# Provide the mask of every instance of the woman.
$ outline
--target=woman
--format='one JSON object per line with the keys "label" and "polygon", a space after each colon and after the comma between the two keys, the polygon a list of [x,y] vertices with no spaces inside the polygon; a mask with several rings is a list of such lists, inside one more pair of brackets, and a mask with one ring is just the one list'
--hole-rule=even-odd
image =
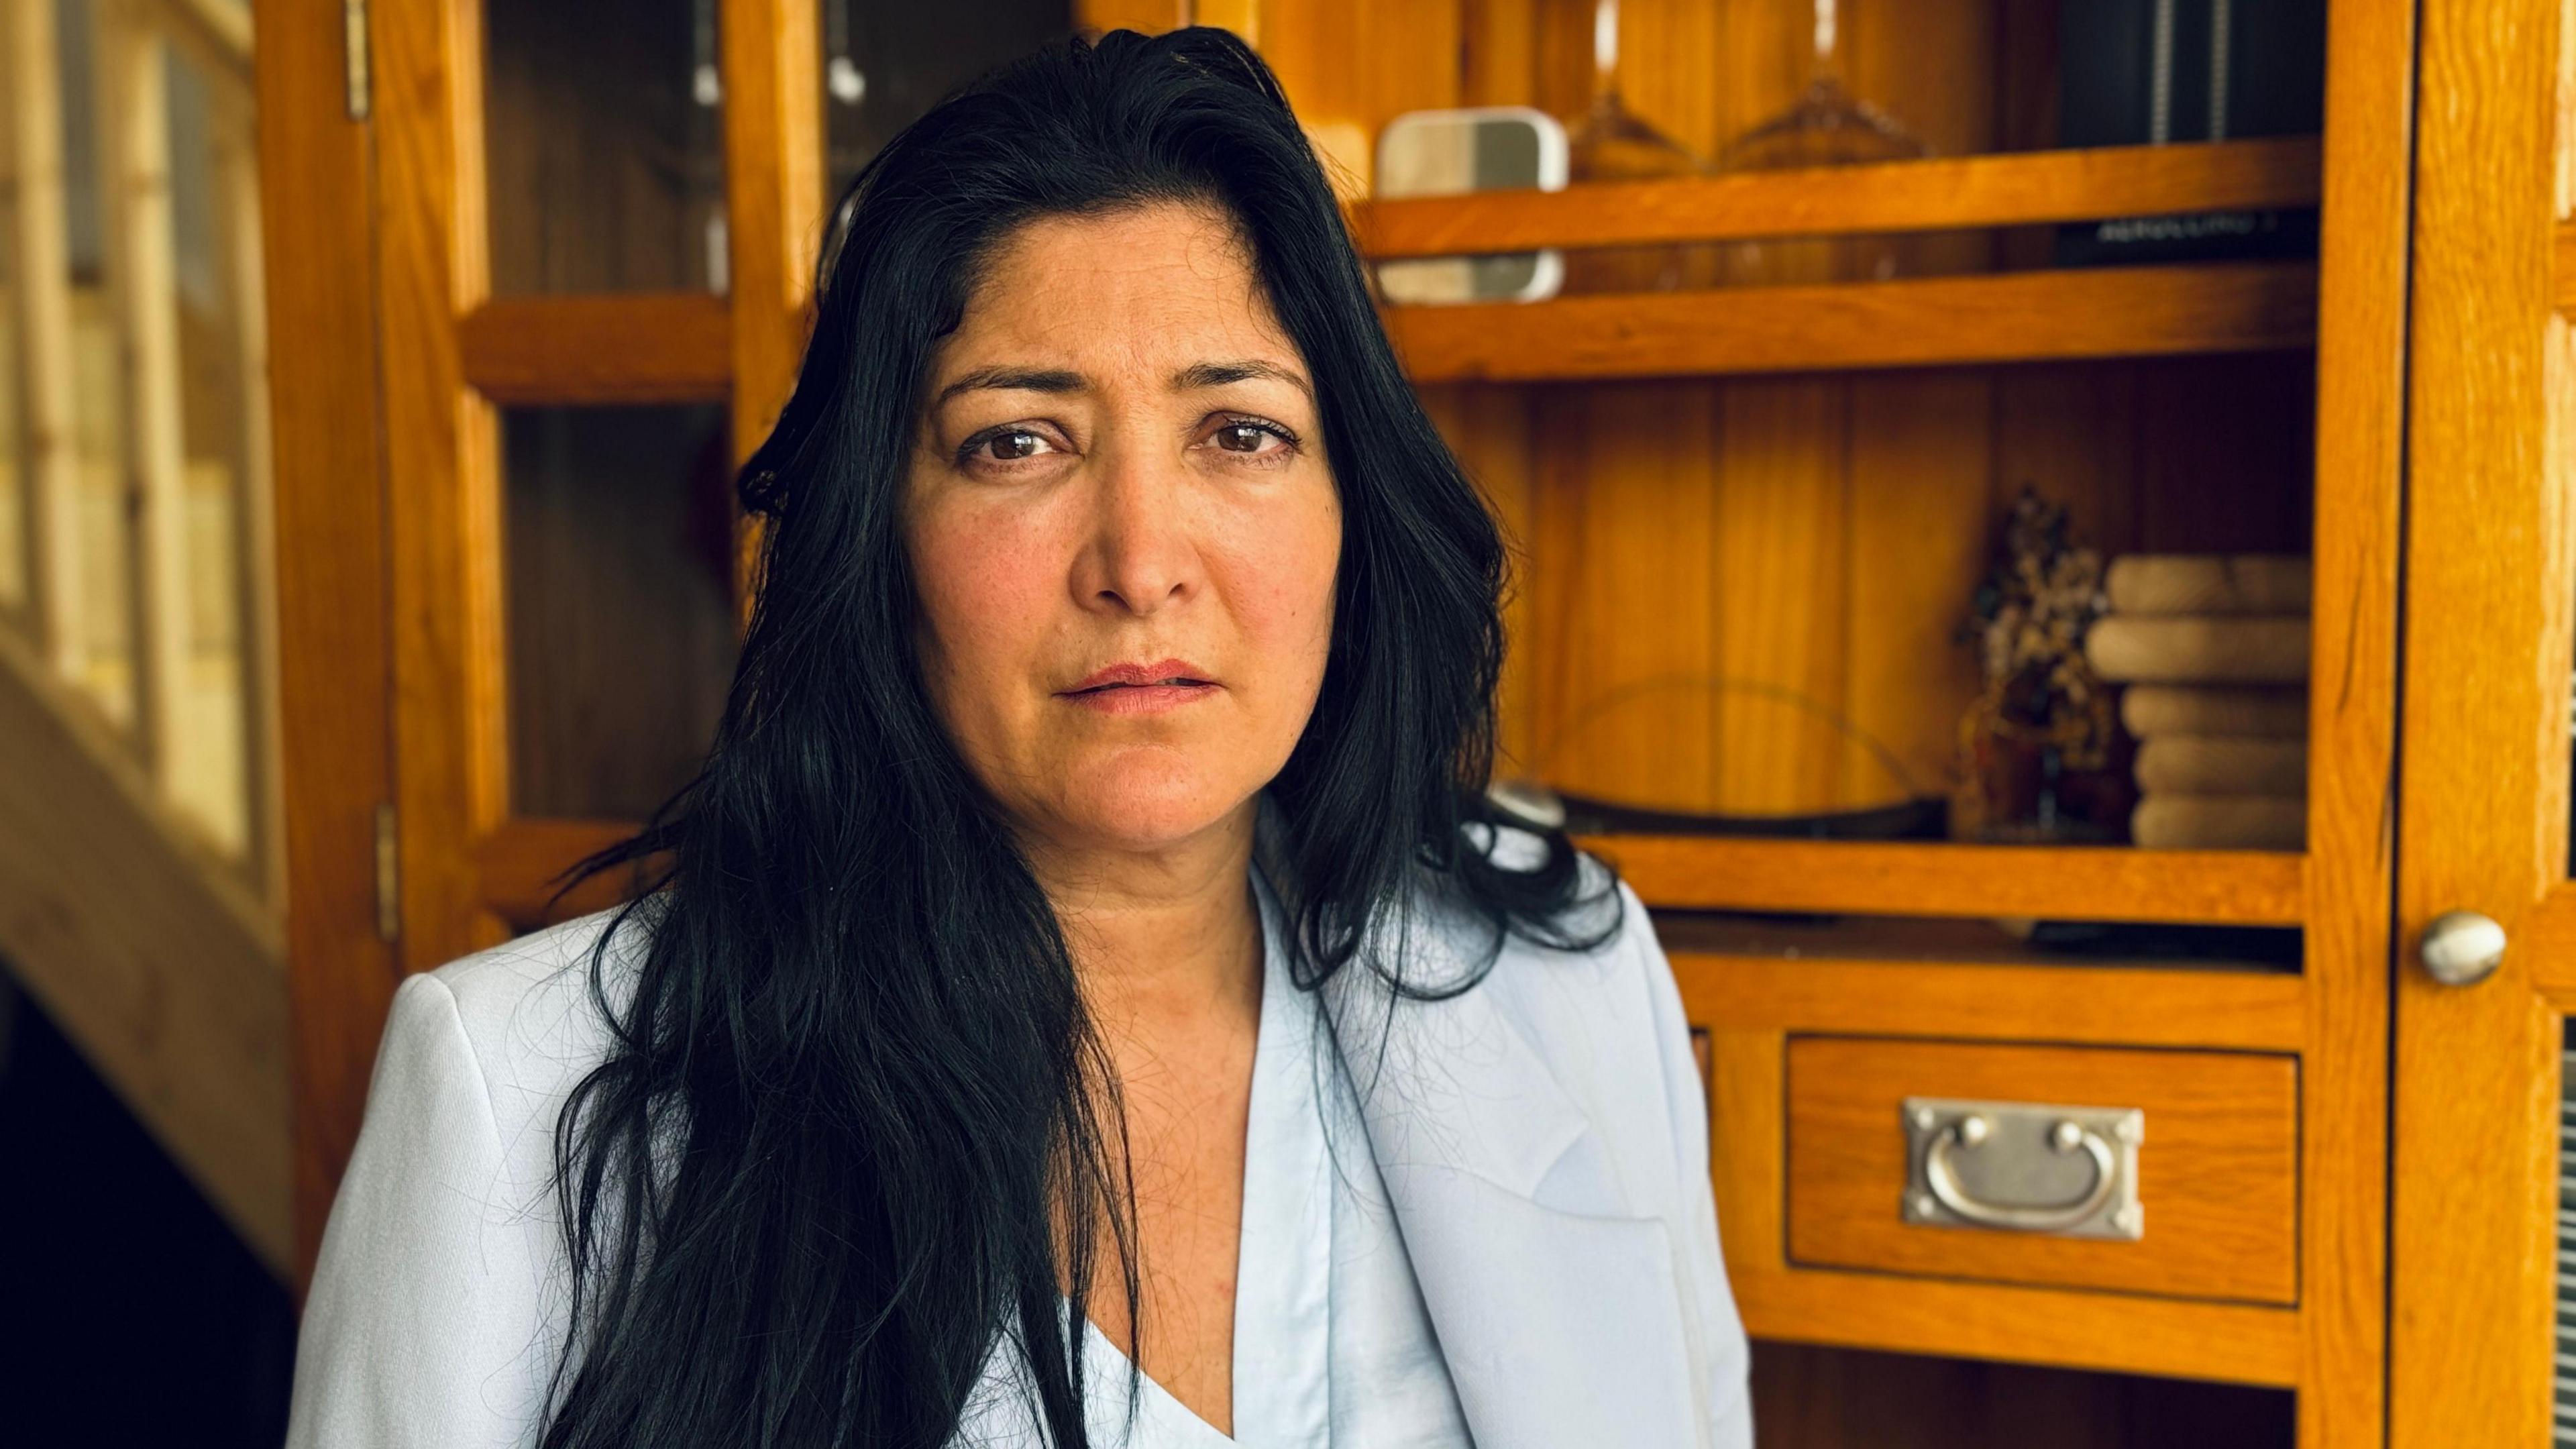
{"label": "woman", "polygon": [[761,590],[725,716],[702,774],[639,835],[582,865],[668,862],[637,900],[462,959],[401,986],[308,1303],[294,1409],[297,1446],[1222,1445],[1747,1445],[1746,1349],[1718,1254],[1702,1093],[1672,977],[1635,896],[1557,834],[1509,826],[1485,804],[1503,555],[1493,524],[1403,381],[1317,163],[1263,62],[1221,30],[1051,47],[945,102],[885,147],[853,184],[795,396],[742,478],[744,504],[768,519]]}

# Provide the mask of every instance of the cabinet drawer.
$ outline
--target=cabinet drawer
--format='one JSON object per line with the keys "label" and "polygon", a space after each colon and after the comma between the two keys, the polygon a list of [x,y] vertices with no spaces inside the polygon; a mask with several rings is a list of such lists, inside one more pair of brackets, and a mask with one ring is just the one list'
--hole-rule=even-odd
{"label": "cabinet drawer", "polygon": [[[1787,1211],[1789,1256],[1797,1264],[2275,1304],[2297,1301],[2297,1059],[2286,1055],[2011,1045],[1816,1036],[1791,1039],[1787,1067]],[[2138,1234],[2133,1241],[2019,1228],[1908,1222],[1909,1191],[1921,1202],[1921,1155],[1902,1115],[1909,1099],[2134,1111],[2141,1128],[2133,1160]],[[2093,1179],[2090,1143],[2075,1151],[2077,1132],[2068,1129],[2065,1164],[2035,1163],[2074,1185],[2053,1190],[2080,1198]],[[1964,1171],[1946,1175],[1945,1191],[1968,1192],[1972,1211],[1986,1208]],[[2039,1154],[2026,1127],[2018,1141],[1998,1137],[1986,1150]],[[1963,1163],[1980,1149],[1952,1140],[1944,1163]]]}

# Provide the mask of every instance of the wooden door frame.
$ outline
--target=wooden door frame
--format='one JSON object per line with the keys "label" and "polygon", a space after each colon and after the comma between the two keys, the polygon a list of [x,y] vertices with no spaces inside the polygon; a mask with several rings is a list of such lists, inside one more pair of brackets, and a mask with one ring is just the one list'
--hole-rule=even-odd
{"label": "wooden door frame", "polygon": [[372,232],[372,144],[363,121],[351,118],[341,0],[262,0],[255,53],[273,428],[280,709],[293,1128],[294,1262],[298,1290],[309,1274],[332,1195],[357,1132],[377,1042],[398,969],[389,936],[379,931],[377,813],[391,800],[390,668],[383,610],[387,568]]}
{"label": "wooden door frame", "polygon": [[[2392,1202],[2391,1443],[2399,1447],[2546,1443],[2550,1422],[2559,1067],[2563,1015],[2576,1006],[2576,890],[2567,881],[2568,679],[2576,645],[2569,455],[2572,372],[2561,249],[2570,180],[2556,122],[2563,92],[2562,0],[2423,0],[2422,122],[2416,155],[2407,561],[2407,674],[2403,721]],[[2504,924],[2511,944],[2497,974],[2472,987],[2439,986],[2414,960],[2412,942],[2436,913],[2476,909]]]}
{"label": "wooden door frame", "polygon": [[2329,4],[2317,350],[2306,904],[2303,948],[2307,1021],[2301,1071],[2301,1312],[2297,1436],[2302,1446],[2377,1445],[2385,1434],[2390,906],[2396,868],[2393,852],[2408,347],[2408,246],[2418,38],[2416,0],[2334,0]]}

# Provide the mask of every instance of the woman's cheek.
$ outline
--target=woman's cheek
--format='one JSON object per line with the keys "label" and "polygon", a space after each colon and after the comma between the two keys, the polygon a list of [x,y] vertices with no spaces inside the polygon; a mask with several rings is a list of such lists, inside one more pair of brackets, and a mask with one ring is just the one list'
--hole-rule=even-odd
{"label": "woman's cheek", "polygon": [[1013,695],[1026,690],[1036,646],[1048,633],[1050,604],[1061,596],[1061,573],[1049,579],[1050,550],[1044,537],[1005,510],[952,506],[928,511],[916,521],[913,539],[915,573],[932,647],[937,702],[953,732],[982,739],[1031,706]]}
{"label": "woman's cheek", "polygon": [[1339,512],[1327,493],[1325,500],[1302,499],[1294,510],[1278,510],[1261,518],[1236,552],[1245,582],[1243,596],[1252,602],[1245,625],[1265,654],[1283,663],[1308,691],[1320,682],[1332,632],[1340,540]]}

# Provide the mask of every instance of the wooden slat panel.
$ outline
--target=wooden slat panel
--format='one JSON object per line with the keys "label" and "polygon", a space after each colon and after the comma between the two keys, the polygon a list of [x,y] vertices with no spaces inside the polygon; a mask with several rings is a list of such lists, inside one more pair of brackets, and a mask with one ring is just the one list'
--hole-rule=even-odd
{"label": "wooden slat panel", "polygon": [[[1962,601],[1972,600],[1991,560],[1989,489],[2003,473],[1996,455],[1998,413],[1991,373],[1964,370],[1915,372],[1852,380],[1847,453],[1849,556],[1842,569],[1847,630],[1839,655],[1841,712],[1858,736],[1842,743],[1833,809],[1881,805],[1937,788],[1958,765],[1956,721],[1966,718],[1980,684],[1955,641]],[[1882,746],[1898,758],[1885,761],[1874,746]]]}
{"label": "wooden slat panel", "polygon": [[1695,680],[1712,674],[1716,643],[1714,493],[1704,480],[1718,444],[1714,400],[1705,384],[1654,384],[1646,387],[1538,389],[1531,409],[1539,451],[1524,632],[1512,641],[1532,688],[1529,773],[1581,794],[1713,809],[1715,690],[1684,687],[1644,696],[1645,708],[1602,708],[1600,701],[1642,695],[1658,681]]}
{"label": "wooden slat panel", "polygon": [[547,405],[676,403],[721,400],[730,389],[733,322],[725,300],[712,294],[675,292],[588,296],[497,297],[486,301],[458,323],[458,343],[465,381],[495,403]]}
{"label": "wooden slat panel", "polygon": [[217,239],[229,310],[241,422],[234,458],[233,501],[239,530],[233,580],[241,662],[247,868],[261,894],[281,912],[285,906],[279,701],[279,646],[274,444],[265,262],[254,82],[247,76],[224,89],[217,105],[213,181],[220,222]]}
{"label": "wooden slat panel", "polygon": [[[1846,719],[1845,666],[1854,626],[1848,591],[1854,516],[1865,506],[1851,495],[1847,448],[1853,388],[1846,378],[1763,377],[1717,389],[1713,464],[1721,484],[1714,492],[1705,584],[1712,596],[1713,645],[1704,655],[1716,680],[1758,682],[1762,688],[1721,688],[1708,693],[1711,793],[1702,809],[1759,814],[1792,814],[1840,807],[1841,748],[1818,748],[1817,718]],[[1883,779],[1870,805],[1896,803],[1907,791]],[[1622,621],[1622,627],[1650,631],[1659,615],[1650,612]],[[1660,752],[1652,742],[1638,752],[1639,764],[1653,770]],[[1627,560],[1604,560],[1611,569],[1631,567]],[[1805,708],[1783,707],[1783,697],[1803,702]],[[1612,796],[1655,801],[1658,794]]]}
{"label": "wooden slat panel", "polygon": [[[1802,1264],[2282,1305],[2297,1301],[2297,1060],[2292,1056],[1810,1037],[1789,1043],[1788,1137],[1790,1254]],[[1900,1104],[1909,1096],[2137,1109],[2146,1119],[2135,1183],[2146,1232],[2133,1242],[1907,1224],[1899,1211],[1908,1179],[1908,1145]]]}
{"label": "wooden slat panel", "polygon": [[1831,286],[1789,286],[1574,298],[1529,304],[1399,307],[1384,311],[1386,327],[1416,382],[1477,378],[1526,380],[1800,371],[2290,349],[2314,341],[2315,268],[2295,261],[2036,272]]}
{"label": "wooden slat panel", "polygon": [[1507,190],[1453,197],[1377,200],[1353,208],[1353,229],[1372,257],[1412,257],[1690,240],[1936,230],[2235,208],[2304,206],[2319,200],[2320,142],[2311,137],[2195,144],[2070,150],[1941,159],[1817,170],[1599,184],[1556,191]]}
{"label": "wooden slat panel", "polygon": [[0,12],[0,107],[6,107],[11,181],[16,189],[10,250],[15,279],[20,432],[23,438],[24,564],[33,637],[48,668],[63,675],[77,668],[84,638],[79,462],[72,369],[32,363],[74,355],[62,109],[54,6],[20,3]]}
{"label": "wooden slat panel", "polygon": [[121,356],[120,463],[132,508],[129,558],[136,741],[150,777],[164,790],[174,789],[181,764],[192,626],[189,604],[188,509],[182,408],[169,140],[167,50],[124,6],[107,5],[96,11],[96,103],[101,150],[101,228]]}
{"label": "wooden slat panel", "polygon": [[1691,1021],[1712,1026],[1893,1036],[2041,1040],[2117,1045],[2295,1051],[2303,1041],[2307,989],[2302,977],[2285,973],[2070,965],[2008,966],[1821,958],[1770,959],[1705,955],[1675,950],[1672,963]]}
{"label": "wooden slat panel", "polygon": [[2034,847],[1626,835],[1587,837],[1581,843],[1613,860],[1648,904],[1664,908],[1847,912],[1926,916],[2015,916],[2080,920],[2297,925],[2304,918],[2303,856],[2278,852],[2141,850],[2124,847]]}

